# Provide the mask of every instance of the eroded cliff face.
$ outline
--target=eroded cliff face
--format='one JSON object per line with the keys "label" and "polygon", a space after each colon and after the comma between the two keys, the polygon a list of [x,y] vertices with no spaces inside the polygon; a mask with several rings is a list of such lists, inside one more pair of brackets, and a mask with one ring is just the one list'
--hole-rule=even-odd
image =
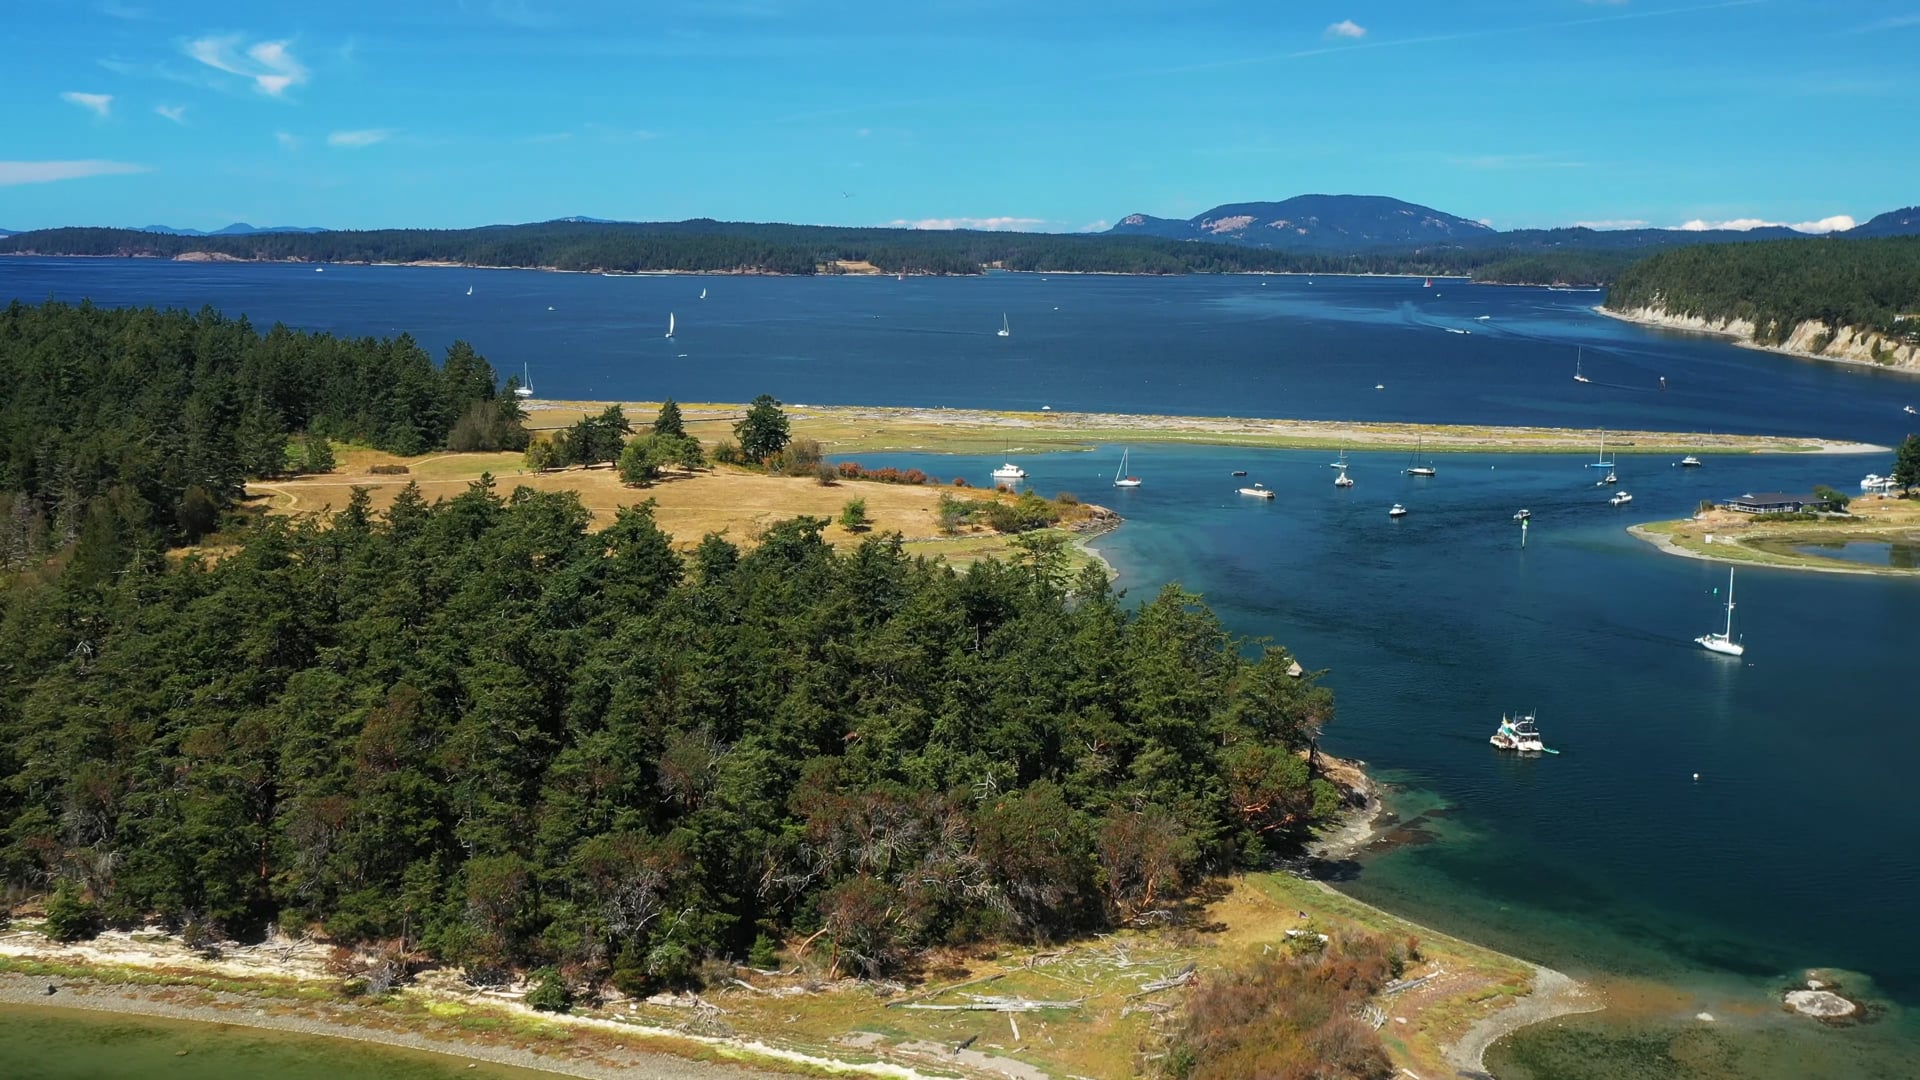
{"label": "eroded cliff face", "polygon": [[[1849,326],[1834,327],[1818,320],[1808,320],[1795,325],[1779,345],[1762,346],[1803,356],[1920,371],[1920,346],[1891,339],[1878,332]],[[1608,308],[1607,312],[1629,320],[1672,328],[1724,334],[1735,337],[1743,344],[1758,345],[1756,325],[1748,319],[1713,319],[1705,317],[1673,314],[1657,304],[1633,308]]]}

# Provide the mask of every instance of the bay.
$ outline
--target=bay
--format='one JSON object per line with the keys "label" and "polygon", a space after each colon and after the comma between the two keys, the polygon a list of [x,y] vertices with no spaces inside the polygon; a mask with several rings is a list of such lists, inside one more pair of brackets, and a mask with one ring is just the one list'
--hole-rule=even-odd
{"label": "bay", "polygon": [[[1649,1040],[1684,1041],[1695,1008],[1743,1016],[1713,1037],[1734,1040],[1745,1075],[1793,1077],[1825,1054],[1853,1063],[1836,1075],[1897,1076],[1920,1046],[1920,939],[1908,922],[1920,905],[1920,807],[1904,789],[1920,740],[1900,678],[1920,637],[1920,582],[1743,569],[1735,625],[1750,647],[1740,660],[1705,654],[1690,639],[1720,624],[1724,566],[1663,555],[1625,534],[1627,523],[1686,515],[1701,499],[1827,484],[1849,491],[1891,456],[1710,456],[1698,471],[1628,452],[1617,469],[1634,502],[1615,509],[1577,455],[1436,455],[1433,479],[1403,477],[1403,455],[1351,453],[1356,488],[1335,490],[1327,452],[1133,446],[1137,491],[1109,487],[1120,451],[1017,456],[1041,491],[1068,490],[1119,509],[1129,523],[1099,544],[1138,598],[1173,580],[1202,595],[1235,633],[1286,643],[1337,692],[1329,749],[1362,758],[1394,787],[1399,843],[1350,866],[1339,887],[1429,924],[1613,985],[1679,987],[1657,1010],[1614,1008],[1570,1044],[1546,1028],[1511,1041],[1551,1076],[1614,1076]],[[198,307],[353,335],[410,332],[432,348],[465,337],[505,371],[529,365],[542,396],[741,401],[763,391],[805,402],[1747,431],[1896,443],[1911,422],[1898,409],[1920,393],[1914,378],[1739,349],[1722,340],[1656,332],[1594,315],[1597,294],[1390,279],[1249,277],[1156,279],[1015,275],[968,279],[611,278],[512,271],[0,259],[0,295]],[[1839,1032],[1778,1012],[1776,993],[1811,967],[1839,969],[1847,989],[1876,1003],[1872,1024]],[[1503,759],[1485,741],[1503,710],[1536,710],[1554,758]],[[1002,458],[861,455],[866,465],[910,465],[983,483]],[[1278,491],[1270,504],[1235,496],[1234,468]],[[1512,512],[1533,510],[1524,548]],[[1571,381],[1576,350],[1591,384]],[[1004,310],[1014,335],[994,336]]]}

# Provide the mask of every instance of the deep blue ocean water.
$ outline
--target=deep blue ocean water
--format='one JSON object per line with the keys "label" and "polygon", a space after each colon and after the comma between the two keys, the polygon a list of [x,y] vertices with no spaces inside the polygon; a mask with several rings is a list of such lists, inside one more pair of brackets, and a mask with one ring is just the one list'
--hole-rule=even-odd
{"label": "deep blue ocean water", "polygon": [[[1098,545],[1137,596],[1173,580],[1202,595],[1235,633],[1283,642],[1336,690],[1338,714],[1324,741],[1395,784],[1408,842],[1364,859],[1341,888],[1441,928],[1575,972],[1688,986],[1706,1009],[1751,1010],[1810,966],[1837,968],[1882,1007],[1875,1024],[1845,1032],[1778,1015],[1754,1024],[1738,1075],[1804,1076],[1806,1060],[1845,1061],[1825,1075],[1900,1076],[1920,1044],[1920,804],[1909,787],[1920,751],[1910,674],[1920,639],[1920,582],[1756,569],[1740,571],[1735,629],[1750,647],[1742,660],[1706,654],[1690,638],[1720,625],[1725,566],[1663,555],[1625,534],[1627,523],[1687,515],[1700,500],[1760,490],[1856,489],[1862,473],[1888,471],[1891,456],[1710,456],[1698,471],[1632,453],[1617,462],[1631,505],[1613,508],[1578,455],[1436,455],[1433,479],[1403,477],[1404,454],[1351,453],[1356,488],[1335,490],[1328,452],[1132,446],[1137,491],[1109,487],[1120,450],[1017,456],[1042,492],[1068,490],[1115,507],[1129,522]],[[1598,294],[1393,279],[992,275],[983,279],[614,278],[510,271],[0,259],[0,296],[218,308],[256,320],[354,334],[409,332],[436,350],[463,336],[505,371],[528,365],[541,396],[739,401],[766,390],[790,402],[900,404],[1791,433],[1893,444],[1915,423],[1899,407],[1920,397],[1914,378],[1758,353],[1708,338],[1657,333],[1592,314]],[[1537,710],[1553,758],[1503,759],[1486,742],[1503,710]],[[866,465],[908,464],[985,483],[994,458],[861,455]],[[1234,495],[1240,468],[1279,493],[1270,503]],[[1524,548],[1513,511],[1533,510]],[[1577,349],[1591,385],[1571,381]],[[1003,311],[1014,336],[995,337]],[[680,333],[662,337],[669,309]]]}

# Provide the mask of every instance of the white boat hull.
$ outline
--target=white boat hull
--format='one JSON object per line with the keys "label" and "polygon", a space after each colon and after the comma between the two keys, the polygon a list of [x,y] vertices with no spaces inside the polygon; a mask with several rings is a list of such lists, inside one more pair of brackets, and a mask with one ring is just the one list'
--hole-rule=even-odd
{"label": "white boat hull", "polygon": [[1242,487],[1237,491],[1241,495],[1265,499],[1270,499],[1274,498],[1274,493],[1271,489]]}
{"label": "white boat hull", "polygon": [[1721,635],[1709,634],[1695,638],[1696,642],[1707,650],[1725,655],[1740,656],[1744,655],[1744,645],[1738,642],[1730,641]]}

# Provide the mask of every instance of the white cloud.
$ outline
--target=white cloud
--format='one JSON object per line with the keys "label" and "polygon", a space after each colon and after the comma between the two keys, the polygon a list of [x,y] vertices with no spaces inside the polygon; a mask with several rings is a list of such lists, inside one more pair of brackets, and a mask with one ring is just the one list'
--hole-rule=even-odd
{"label": "white cloud", "polygon": [[186,106],[155,105],[154,110],[156,114],[178,124],[184,124],[184,114],[186,110]]}
{"label": "white cloud", "polygon": [[374,145],[390,138],[395,133],[390,129],[365,129],[332,132],[327,137],[327,144],[332,147],[345,148],[361,148]]}
{"label": "white cloud", "polygon": [[1008,216],[982,218],[970,217],[932,218],[914,220],[896,219],[887,223],[887,227],[932,230],[949,230],[958,229],[1000,231],[1034,231],[1036,227],[1048,223],[1043,219]]}
{"label": "white cloud", "polygon": [[69,91],[61,93],[62,100],[89,110],[103,118],[110,115],[113,95]]}
{"label": "white cloud", "polygon": [[276,131],[275,136],[276,140],[283,149],[294,150],[299,148],[302,140],[297,135],[284,131]]}
{"label": "white cloud", "polygon": [[1572,223],[1571,227],[1601,230],[1630,229],[1643,228],[1649,226],[1650,222],[1640,219],[1607,219],[1603,220],[1577,221]]}
{"label": "white cloud", "polygon": [[1104,219],[1100,219],[1088,223],[1080,227],[1078,231],[1084,233],[1092,233],[1108,231],[1112,227],[1110,222]]}
{"label": "white cloud", "polygon": [[190,42],[186,48],[187,56],[217,70],[251,79],[261,92],[278,97],[291,87],[308,81],[308,70],[287,50],[287,41],[260,41],[243,48],[244,38],[240,35],[203,38]]}
{"label": "white cloud", "polygon": [[74,160],[70,161],[0,161],[0,186],[46,182],[109,175],[117,175],[146,172],[147,166],[131,163],[100,160]]}
{"label": "white cloud", "polygon": [[1747,231],[1758,228],[1772,228],[1787,227],[1799,232],[1814,234],[1821,234],[1852,229],[1856,223],[1852,216],[1840,214],[1813,221],[1791,223],[1754,218],[1741,218],[1722,221],[1690,220],[1674,228],[1679,231],[1703,231],[1714,230]]}
{"label": "white cloud", "polygon": [[1749,231],[1756,228],[1767,227],[1779,227],[1785,223],[1779,222],[1771,222],[1757,218],[1741,218],[1714,222],[1698,219],[1690,220],[1674,228],[1678,231],[1715,231],[1719,230],[1740,231]]}
{"label": "white cloud", "polygon": [[1325,31],[1326,36],[1336,38],[1358,39],[1366,36],[1367,30],[1349,18],[1328,26]]}
{"label": "white cloud", "polygon": [[1821,234],[1852,229],[1858,224],[1851,216],[1842,214],[1831,216],[1815,221],[1792,224],[1790,227],[1799,232]]}

